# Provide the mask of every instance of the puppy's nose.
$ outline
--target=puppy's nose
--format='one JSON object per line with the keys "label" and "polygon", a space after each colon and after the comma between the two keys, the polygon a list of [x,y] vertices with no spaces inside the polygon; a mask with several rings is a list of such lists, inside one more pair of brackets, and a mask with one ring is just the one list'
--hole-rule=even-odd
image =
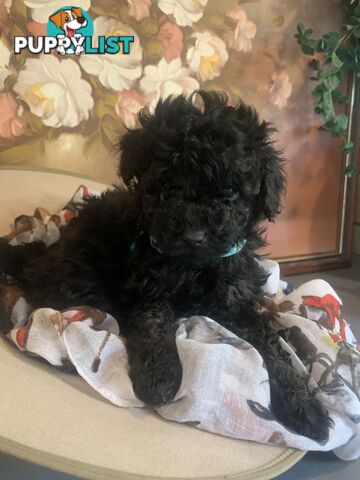
{"label": "puppy's nose", "polygon": [[189,230],[191,231],[186,231],[183,235],[183,240],[188,244],[194,246],[199,246],[204,242],[205,238],[205,232],[201,230]]}
{"label": "puppy's nose", "polygon": [[81,24],[83,24],[85,22],[85,18],[83,17],[77,17],[77,21]]}

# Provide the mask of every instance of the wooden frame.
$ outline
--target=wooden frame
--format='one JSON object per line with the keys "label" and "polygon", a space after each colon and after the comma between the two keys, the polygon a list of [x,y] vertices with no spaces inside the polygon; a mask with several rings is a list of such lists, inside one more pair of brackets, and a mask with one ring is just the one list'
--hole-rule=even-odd
{"label": "wooden frame", "polygon": [[[340,226],[338,246],[338,251],[333,253],[326,253],[300,256],[292,259],[276,259],[280,263],[282,274],[287,275],[297,274],[323,270],[343,268],[351,266],[355,216],[355,210],[357,179],[357,174],[350,177],[344,176]],[[352,140],[356,146],[353,155],[356,162],[359,166],[360,148],[360,134],[359,130],[360,124],[359,119],[355,117],[360,107],[359,81],[354,74],[350,82],[349,89],[350,104],[349,107],[350,118],[347,136],[348,141]],[[343,159],[344,168],[350,164],[351,159],[348,153]]]}

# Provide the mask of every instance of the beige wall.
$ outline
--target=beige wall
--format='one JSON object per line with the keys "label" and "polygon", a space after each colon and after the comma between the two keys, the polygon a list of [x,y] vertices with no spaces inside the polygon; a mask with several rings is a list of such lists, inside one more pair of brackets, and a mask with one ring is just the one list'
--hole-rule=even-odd
{"label": "beige wall", "polygon": [[6,0],[0,3],[0,25],[3,29],[0,47],[0,112],[0,164],[42,166],[86,174],[107,182],[115,181],[116,158],[112,146],[115,138],[123,132],[125,126],[134,127],[136,113],[144,105],[153,106],[160,95],[182,92],[187,94],[197,87],[226,90],[233,101],[238,95],[258,109],[262,117],[273,122],[279,130],[278,141],[283,146],[289,180],[284,209],[276,224],[269,226],[270,251],[276,258],[336,251],[338,242],[339,214],[342,185],[342,161],[336,141],[318,130],[319,121],[313,114],[312,84],[308,79],[307,60],[300,51],[294,38],[298,21],[311,26],[318,33],[338,28],[340,13],[339,0],[195,0],[186,7],[174,9],[175,1],[77,0],[76,5],[88,11],[95,24],[95,34],[134,34],[137,39],[129,56],[87,56],[64,58],[57,56],[10,56],[13,34],[44,34],[48,16],[64,4],[57,0]]}

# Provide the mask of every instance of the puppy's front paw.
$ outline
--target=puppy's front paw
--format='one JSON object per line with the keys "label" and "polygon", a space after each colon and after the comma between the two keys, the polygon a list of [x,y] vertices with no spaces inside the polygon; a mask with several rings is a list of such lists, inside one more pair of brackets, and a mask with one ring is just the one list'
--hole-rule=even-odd
{"label": "puppy's front paw", "polygon": [[296,433],[307,437],[322,445],[326,444],[329,438],[329,429],[333,423],[327,412],[316,398],[309,392],[308,395],[300,397],[289,395],[286,402],[278,400],[272,407],[273,412],[278,419],[287,427],[288,427]]}
{"label": "puppy's front paw", "polygon": [[132,381],[135,395],[145,403],[150,406],[160,406],[172,400],[180,388],[182,377],[182,367],[175,346],[169,348],[163,348],[155,353],[150,351],[145,359],[143,351],[140,358],[135,356],[129,357],[130,365],[130,369],[129,374]]}

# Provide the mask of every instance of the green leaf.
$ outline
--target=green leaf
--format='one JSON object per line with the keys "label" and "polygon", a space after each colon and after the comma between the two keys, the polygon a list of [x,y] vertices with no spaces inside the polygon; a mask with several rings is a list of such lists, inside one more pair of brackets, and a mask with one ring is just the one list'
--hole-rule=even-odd
{"label": "green leaf", "polygon": [[313,69],[317,71],[320,70],[321,65],[319,61],[315,59],[314,59],[309,62],[309,66]]}
{"label": "green leaf", "polygon": [[6,165],[14,165],[21,164],[29,162],[33,158],[41,155],[44,151],[44,147],[42,139],[37,138],[6,149],[0,151],[0,163]]}
{"label": "green leaf", "polygon": [[302,23],[301,23],[297,25],[297,34],[295,34],[295,37],[303,52],[307,55],[313,55],[315,52],[315,47],[317,43],[316,41],[310,38],[313,32],[312,29],[306,29]]}
{"label": "green leaf", "polygon": [[27,8],[23,0],[13,0],[11,4],[11,6],[10,10],[13,17],[19,21],[25,22],[27,18]]}
{"label": "green leaf", "polygon": [[341,115],[337,115],[325,123],[324,122],[323,128],[326,130],[330,131],[334,137],[338,137],[345,133],[347,129],[348,123],[348,117],[344,114],[339,114]]}
{"label": "green leaf", "polygon": [[325,41],[326,45],[326,49],[329,51],[333,51],[337,45],[340,39],[340,37],[338,33],[336,32],[328,32],[324,34],[322,38]]}
{"label": "green leaf", "polygon": [[322,81],[324,85],[327,90],[332,91],[334,90],[340,85],[341,81],[341,72],[328,72],[320,71],[319,73],[319,77]]}
{"label": "green leaf", "polygon": [[21,26],[18,24],[12,23],[10,27],[9,37],[11,40],[12,43],[13,41],[13,37],[18,36],[27,36],[29,33],[26,28],[25,25],[21,25]]}
{"label": "green leaf", "polygon": [[107,104],[101,99],[99,99],[95,104],[93,111],[96,117],[97,118],[101,121],[102,118],[107,115],[108,116],[116,117],[116,113],[114,109],[114,106],[110,106]]}
{"label": "green leaf", "polygon": [[352,164],[349,164],[344,170],[344,175],[351,177],[355,175],[358,171],[358,167],[356,165]]}
{"label": "green leaf", "polygon": [[17,70],[21,70],[24,66],[28,55],[29,54],[24,51],[20,52],[22,53],[16,54],[12,53],[10,59],[10,65],[14,67]]}
{"label": "green leaf", "polygon": [[137,28],[137,32],[142,36],[149,38],[153,37],[158,31],[159,27],[158,22],[154,19],[150,17],[147,17],[139,23],[138,22]]}
{"label": "green leaf", "polygon": [[319,83],[315,88],[312,93],[315,97],[316,96],[322,97],[323,95],[327,90],[323,83]]}
{"label": "green leaf", "polygon": [[159,41],[160,40],[151,39],[150,41],[145,44],[144,53],[144,55],[145,59],[151,62],[159,59],[163,56],[165,49],[163,42]]}
{"label": "green leaf", "polygon": [[341,149],[345,154],[349,154],[353,152],[354,148],[354,143],[351,141],[344,143],[341,148]]}
{"label": "green leaf", "polygon": [[101,96],[101,100],[108,106],[114,108],[117,101],[118,97],[117,95],[113,93],[109,93],[109,92],[105,90],[98,94]]}
{"label": "green leaf", "polygon": [[42,131],[45,127],[42,121],[41,117],[35,115],[29,111],[25,111],[24,113],[26,120],[31,132],[35,134],[36,134]]}
{"label": "green leaf", "polygon": [[99,155],[97,153],[103,149],[103,145],[101,137],[99,133],[98,132],[94,132],[88,139],[84,145],[83,147],[83,151],[86,158],[89,159],[94,158],[95,155]]}
{"label": "green leaf", "polygon": [[205,18],[207,19],[207,24],[209,28],[217,29],[222,28],[224,27],[225,17],[225,16],[219,13],[214,13]]}
{"label": "green leaf", "polygon": [[332,91],[332,94],[333,100],[339,103],[347,103],[348,101],[348,97],[344,95],[343,95],[341,91],[337,89],[336,89]]}
{"label": "green leaf", "polygon": [[114,144],[118,141],[120,133],[120,122],[109,115],[105,115],[100,123],[103,142],[106,145],[110,148],[112,148]]}
{"label": "green leaf", "polygon": [[343,66],[343,63],[334,51],[331,56],[331,59],[334,66],[339,69]]}
{"label": "green leaf", "polygon": [[283,26],[283,25],[285,21],[285,16],[283,15],[281,15],[274,18],[273,17],[272,23],[271,21],[272,26],[279,28],[279,27]]}

